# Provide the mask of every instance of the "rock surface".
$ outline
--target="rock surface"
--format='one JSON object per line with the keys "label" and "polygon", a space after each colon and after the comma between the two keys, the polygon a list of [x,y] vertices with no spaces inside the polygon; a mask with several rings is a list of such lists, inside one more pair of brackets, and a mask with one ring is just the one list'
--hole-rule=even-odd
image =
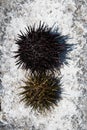
{"label": "rock surface", "polygon": [[[0,64],[1,69],[0,74],[1,78],[0,91],[0,130],[87,130],[87,0],[31,0],[1,0],[0,3],[0,49],[1,49],[0,53],[1,57]],[[47,115],[42,115],[39,113],[32,111],[31,112],[31,108],[26,108],[23,103],[19,103],[20,99],[18,95],[19,91],[19,87],[21,84],[21,80],[24,79],[25,71],[18,69],[15,65],[15,59],[13,58],[14,54],[13,51],[17,51],[17,46],[15,45],[15,41],[20,30],[25,31],[25,27],[28,25],[33,25],[34,23],[38,24],[40,20],[46,23],[51,27],[54,25],[54,27],[59,27],[59,31],[63,33],[61,34],[68,35],[72,38],[68,40],[68,44],[76,44],[72,51],[68,55],[69,59],[66,61],[70,64],[65,65],[61,68],[62,80],[62,88],[64,89],[64,93],[62,95],[63,99],[58,103],[58,107],[55,107],[52,111],[47,113]]]}

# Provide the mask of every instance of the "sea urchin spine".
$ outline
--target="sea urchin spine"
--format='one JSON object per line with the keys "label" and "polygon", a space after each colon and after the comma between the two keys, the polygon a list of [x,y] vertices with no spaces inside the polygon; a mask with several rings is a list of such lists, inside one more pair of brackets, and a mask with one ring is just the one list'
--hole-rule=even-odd
{"label": "sea urchin spine", "polygon": [[68,36],[61,36],[61,34],[56,31],[51,31],[54,29],[49,27],[43,23],[42,25],[40,21],[39,27],[36,28],[35,25],[32,27],[27,27],[26,32],[24,35],[21,31],[21,34],[19,34],[19,37],[16,43],[18,46],[18,50],[14,53],[16,53],[15,58],[19,58],[18,59],[16,62],[16,64],[20,66],[24,69],[29,70],[27,69],[31,70],[32,74],[34,72],[42,73],[50,70],[50,71],[54,71],[54,69],[58,69],[62,63],[60,58],[62,53],[67,50],[68,46],[66,43],[67,37]]}
{"label": "sea urchin spine", "polygon": [[38,77],[38,74],[33,74],[35,75],[32,75],[28,78],[27,79],[25,82],[24,80],[25,86],[20,87],[24,89],[23,90],[20,94],[22,97],[21,101],[24,101],[27,107],[28,106],[30,105],[33,109],[38,111],[41,112],[48,110],[50,110],[52,106],[53,107],[55,105],[57,105],[57,100],[58,102],[61,98],[61,95],[60,80],[51,75],[39,75]]}

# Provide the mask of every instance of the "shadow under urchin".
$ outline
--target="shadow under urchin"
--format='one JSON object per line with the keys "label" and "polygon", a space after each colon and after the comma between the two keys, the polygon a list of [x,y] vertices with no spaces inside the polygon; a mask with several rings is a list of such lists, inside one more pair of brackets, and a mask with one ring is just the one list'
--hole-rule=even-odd
{"label": "shadow under urchin", "polygon": [[55,105],[57,106],[59,100],[60,102],[61,96],[61,94],[62,90],[60,86],[61,86],[60,81],[60,79],[56,78],[52,75],[48,75],[44,74],[40,75],[36,74],[33,74],[27,78],[25,82],[24,80],[25,85],[20,87],[21,88],[23,89],[21,93],[20,92],[21,97],[21,101],[23,101],[24,102],[26,106],[31,106],[33,110],[43,113],[44,112],[46,112],[46,110],[51,110],[51,107],[52,109]]}
{"label": "shadow under urchin", "polygon": [[[54,31],[53,28],[50,28],[46,25],[40,21],[39,26],[36,28],[34,23],[33,27],[29,26],[26,29],[26,33],[23,33],[19,34],[19,38],[16,41],[17,46],[18,44],[18,50],[14,53],[16,53],[15,58],[17,58],[16,65],[17,65],[23,69],[27,70],[29,69],[32,73],[34,72],[43,73],[50,70],[50,71],[54,71],[55,69],[59,69],[61,65],[65,61],[66,57],[66,54],[69,47],[68,43],[67,45],[66,42],[68,37],[66,36],[62,36],[58,31]],[[61,60],[61,56],[64,52],[65,53],[63,59],[64,60]]]}

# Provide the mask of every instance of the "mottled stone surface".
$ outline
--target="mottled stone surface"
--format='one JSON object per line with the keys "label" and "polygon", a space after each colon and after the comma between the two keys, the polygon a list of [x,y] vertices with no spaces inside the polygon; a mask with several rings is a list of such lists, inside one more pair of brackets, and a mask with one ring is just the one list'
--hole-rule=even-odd
{"label": "mottled stone surface", "polygon": [[[1,57],[0,62],[0,68],[1,66],[0,75],[1,78],[0,83],[0,130],[87,130],[87,0],[31,0],[0,0],[0,53]],[[72,38],[68,40],[68,44],[77,44],[73,48],[72,52],[69,53],[68,56],[71,60],[67,60],[70,65],[64,65],[61,69],[62,81],[62,85],[64,92],[62,95],[63,99],[58,103],[58,107],[55,107],[52,111],[47,113],[47,115],[42,115],[31,110],[31,108],[26,108],[23,103],[19,103],[20,99],[18,95],[20,90],[18,89],[21,83],[21,80],[24,79],[25,72],[23,70],[19,69],[15,65],[15,59],[13,58],[14,54],[13,51],[17,51],[17,47],[14,43],[20,30],[25,31],[25,27],[34,23],[38,24],[40,20],[46,23],[51,27],[55,24],[55,27],[59,26],[59,31],[63,33],[61,34],[68,35]]]}

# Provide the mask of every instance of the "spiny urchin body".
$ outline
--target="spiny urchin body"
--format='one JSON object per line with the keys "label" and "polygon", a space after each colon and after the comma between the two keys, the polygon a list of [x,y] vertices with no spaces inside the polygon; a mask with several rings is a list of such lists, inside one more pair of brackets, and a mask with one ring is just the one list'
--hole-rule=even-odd
{"label": "spiny urchin body", "polygon": [[58,102],[61,98],[61,95],[60,80],[54,77],[55,76],[47,75],[42,74],[44,75],[33,74],[35,75],[31,75],[24,83],[25,83],[25,86],[20,87],[24,89],[23,90],[20,94],[22,97],[21,101],[24,101],[27,107],[28,106],[30,105],[33,109],[38,111],[41,112],[48,110],[50,110],[52,106],[53,107],[55,105],[57,105],[57,100]]}
{"label": "spiny urchin body", "polygon": [[66,51],[68,47],[66,43],[67,37],[65,36],[61,36],[61,34],[56,31],[52,31],[52,28],[48,28],[48,26],[43,23],[42,25],[40,21],[39,27],[35,28],[35,26],[31,27],[31,26],[26,29],[26,33],[24,34],[21,32],[17,41],[16,42],[19,48],[18,49],[16,52],[15,58],[19,58],[18,59],[16,62],[16,64],[20,66],[24,69],[28,70],[29,68],[31,71],[32,72],[36,72],[40,73],[45,72],[48,70],[50,70],[54,71],[54,69],[58,69],[60,67],[61,63],[61,59],[60,57],[62,52]]}

